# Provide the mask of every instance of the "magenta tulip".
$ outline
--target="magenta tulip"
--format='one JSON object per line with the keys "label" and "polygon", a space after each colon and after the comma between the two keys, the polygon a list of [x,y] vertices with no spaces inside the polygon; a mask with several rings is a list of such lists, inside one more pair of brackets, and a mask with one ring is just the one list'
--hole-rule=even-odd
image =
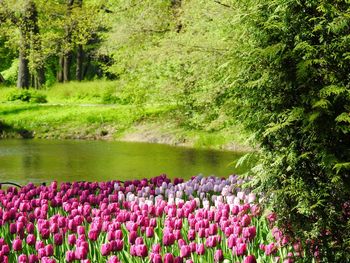
{"label": "magenta tulip", "polygon": [[16,251],[21,251],[22,249],[22,240],[18,239],[14,239],[12,245],[13,250]]}
{"label": "magenta tulip", "polygon": [[174,263],[174,256],[172,254],[168,253],[167,252],[164,256],[164,263]]}
{"label": "magenta tulip", "polygon": [[245,257],[243,263],[256,263],[256,259],[254,255],[247,255],[249,256]]}
{"label": "magenta tulip", "polygon": [[74,251],[68,250],[66,253],[66,261],[69,262],[73,262],[75,259],[75,255]]}

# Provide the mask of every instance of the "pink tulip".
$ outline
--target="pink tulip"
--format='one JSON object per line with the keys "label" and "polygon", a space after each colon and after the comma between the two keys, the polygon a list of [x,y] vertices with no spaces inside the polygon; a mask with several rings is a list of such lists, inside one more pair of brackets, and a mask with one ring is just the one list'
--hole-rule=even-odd
{"label": "pink tulip", "polygon": [[120,262],[117,256],[114,255],[112,256],[108,259],[107,263],[119,263]]}
{"label": "pink tulip", "polygon": [[154,236],[154,231],[153,227],[147,227],[146,230],[146,237],[151,238]]}
{"label": "pink tulip", "polygon": [[247,244],[245,243],[238,243],[234,249],[236,255],[240,256],[245,254],[247,249]]}
{"label": "pink tulip", "polygon": [[106,256],[110,254],[111,250],[111,247],[109,243],[105,243],[107,244],[102,244],[101,247],[101,252],[102,256]]}
{"label": "pink tulip", "polygon": [[21,251],[22,249],[22,240],[18,239],[14,239],[12,243],[12,247],[14,251]]}
{"label": "pink tulip", "polygon": [[47,257],[53,256],[54,252],[54,249],[52,244],[49,244],[45,246],[45,253]]}
{"label": "pink tulip", "polygon": [[86,247],[80,246],[82,247],[77,247],[75,253],[75,258],[80,260],[85,259],[86,259],[88,253],[88,249]]}
{"label": "pink tulip", "polygon": [[21,254],[18,258],[18,263],[27,263],[28,261],[28,259],[26,255],[25,254]]}
{"label": "pink tulip", "polygon": [[33,254],[32,254],[30,255],[29,255],[28,259],[28,263],[38,263],[39,261],[39,259],[37,255]]}
{"label": "pink tulip", "polygon": [[174,234],[170,233],[166,234],[164,234],[162,241],[163,241],[163,245],[168,246],[173,245],[175,241],[175,237]]}
{"label": "pink tulip", "polygon": [[128,239],[130,244],[135,244],[135,241],[138,236],[137,232],[135,231],[131,231],[129,234],[129,235]]}
{"label": "pink tulip", "polygon": [[241,219],[241,222],[242,226],[246,227],[251,223],[251,219],[249,215],[245,214]]}
{"label": "pink tulip", "polygon": [[96,241],[99,235],[99,232],[95,230],[90,230],[88,233],[88,238],[92,241]]}
{"label": "pink tulip", "polygon": [[223,251],[220,249],[219,249],[215,251],[214,256],[214,261],[216,262],[220,262],[224,259],[223,255]]}
{"label": "pink tulip", "polygon": [[276,248],[275,243],[271,242],[273,243],[271,243],[265,246],[265,254],[268,255],[275,254],[277,251],[277,246]]}
{"label": "pink tulip", "polygon": [[205,253],[205,249],[204,244],[197,244],[196,249],[196,253],[199,255],[203,255]]}
{"label": "pink tulip", "polygon": [[152,259],[151,257],[151,262],[154,263],[162,263],[162,261],[163,263],[162,258],[160,254],[153,254]]}
{"label": "pink tulip", "polygon": [[9,245],[5,244],[4,244],[1,249],[1,253],[4,255],[9,255],[10,251],[10,249]]}
{"label": "pink tulip", "polygon": [[35,235],[31,234],[28,234],[27,238],[26,239],[26,243],[31,246],[34,246],[36,242],[36,238]]}
{"label": "pink tulip", "polygon": [[72,246],[76,244],[76,236],[74,234],[70,234],[69,236],[68,234],[68,243],[71,247]]}
{"label": "pink tulip", "polygon": [[123,235],[122,230],[119,229],[115,231],[115,239],[122,239],[123,237]]}
{"label": "pink tulip", "polygon": [[141,237],[137,237],[135,240],[135,244],[138,245],[144,244],[143,238]]}
{"label": "pink tulip", "polygon": [[46,253],[45,248],[39,248],[38,251],[38,255],[39,259],[41,259],[45,257],[46,257]]}
{"label": "pink tulip", "polygon": [[256,263],[256,259],[254,255],[249,255],[245,257],[243,263]]}
{"label": "pink tulip", "polygon": [[215,236],[211,236],[207,238],[206,241],[206,246],[209,247],[213,247],[217,246],[217,240]]}
{"label": "pink tulip", "polygon": [[161,247],[159,243],[155,244],[153,244],[152,247],[152,252],[158,254],[160,253],[161,249]]}
{"label": "pink tulip", "polygon": [[69,262],[73,262],[75,259],[75,255],[74,251],[68,250],[66,253],[66,261]]}
{"label": "pink tulip", "polygon": [[190,247],[187,245],[183,245],[182,247],[181,245],[180,252],[180,257],[185,258],[190,256],[191,252]]}
{"label": "pink tulip", "polygon": [[55,233],[57,234],[54,234],[54,244],[58,246],[63,244],[63,235],[59,233]]}
{"label": "pink tulip", "polygon": [[148,249],[146,245],[142,244],[138,245],[136,247],[136,255],[140,257],[144,257],[143,258],[147,257],[148,253]]}
{"label": "pink tulip", "polygon": [[188,235],[187,236],[190,241],[196,240],[195,239],[196,234],[195,230],[191,229],[188,231]]}
{"label": "pink tulip", "polygon": [[172,254],[168,253],[167,252],[164,256],[164,263],[174,263],[174,256]]}

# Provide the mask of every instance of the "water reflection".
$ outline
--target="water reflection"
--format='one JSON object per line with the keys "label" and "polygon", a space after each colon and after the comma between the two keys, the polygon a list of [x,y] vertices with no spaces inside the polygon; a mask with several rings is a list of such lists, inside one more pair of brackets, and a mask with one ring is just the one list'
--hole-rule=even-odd
{"label": "water reflection", "polygon": [[47,182],[52,180],[65,181],[83,180],[90,181],[99,181],[117,179],[123,180],[156,176],[165,172],[170,178],[179,177],[189,178],[197,174],[226,176],[232,173],[243,173],[247,167],[236,169],[228,166],[231,162],[239,158],[243,153],[199,150],[155,144],[99,141],[71,141],[37,140],[0,140],[0,181],[8,180],[23,184],[31,181],[36,183]]}

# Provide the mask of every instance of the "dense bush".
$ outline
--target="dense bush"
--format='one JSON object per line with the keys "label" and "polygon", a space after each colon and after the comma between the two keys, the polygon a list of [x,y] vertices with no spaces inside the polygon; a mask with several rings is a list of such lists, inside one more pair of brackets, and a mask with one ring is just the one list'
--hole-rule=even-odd
{"label": "dense bush", "polygon": [[36,91],[22,90],[16,90],[16,91],[9,94],[7,98],[8,101],[18,101],[34,103],[45,103],[47,102],[46,95],[40,93]]}
{"label": "dense bush", "polygon": [[349,31],[350,27],[349,2],[344,0],[330,1],[308,1],[284,0],[260,1],[243,2],[249,10],[249,18],[245,20],[250,33],[250,42],[241,45],[245,46],[240,83],[235,90],[241,117],[249,130],[254,132],[255,137],[261,148],[262,164],[256,168],[255,182],[266,195],[271,207],[278,212],[280,222],[289,222],[285,226],[295,237],[302,238],[314,254],[322,256],[322,262],[346,262],[350,257],[350,223],[349,219],[350,181],[349,175],[350,169],[350,91],[349,86],[350,82],[350,42]]}

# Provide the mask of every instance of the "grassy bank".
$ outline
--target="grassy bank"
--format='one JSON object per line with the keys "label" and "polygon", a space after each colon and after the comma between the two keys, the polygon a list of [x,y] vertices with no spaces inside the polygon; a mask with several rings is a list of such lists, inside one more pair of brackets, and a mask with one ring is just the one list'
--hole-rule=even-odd
{"label": "grassy bank", "polygon": [[[181,124],[181,114],[178,110],[176,104],[170,101],[166,102],[162,99],[153,98],[152,102],[140,104],[122,101],[129,96],[115,89],[115,83],[101,81],[78,84],[74,83],[57,85],[49,89],[41,91],[38,94],[46,99],[48,103],[33,103],[23,102],[19,100],[9,101],[10,97],[19,92],[14,88],[0,88],[0,129],[2,138],[17,137],[57,139],[101,139],[151,142],[205,148],[240,150],[247,150],[239,128],[231,127],[215,131],[197,130],[191,129]],[[110,98],[115,98],[112,104]],[[34,90],[29,93],[36,93]],[[96,86],[101,87],[96,90]]]}

